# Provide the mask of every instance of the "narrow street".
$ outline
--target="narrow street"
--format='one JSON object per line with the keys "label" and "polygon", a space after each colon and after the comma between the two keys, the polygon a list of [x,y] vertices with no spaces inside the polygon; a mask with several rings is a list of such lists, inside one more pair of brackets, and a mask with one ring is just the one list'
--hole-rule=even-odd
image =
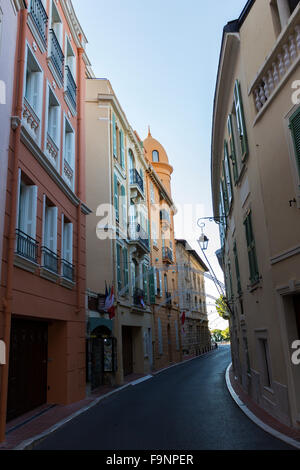
{"label": "narrow street", "polygon": [[137,385],[128,388],[108,398],[71,422],[40,443],[35,449],[44,450],[191,450],[294,450],[289,446],[267,434],[248,419],[233,401],[227,389],[225,381],[225,371],[230,361],[230,347],[221,347],[208,355],[162,372],[153,378]]}

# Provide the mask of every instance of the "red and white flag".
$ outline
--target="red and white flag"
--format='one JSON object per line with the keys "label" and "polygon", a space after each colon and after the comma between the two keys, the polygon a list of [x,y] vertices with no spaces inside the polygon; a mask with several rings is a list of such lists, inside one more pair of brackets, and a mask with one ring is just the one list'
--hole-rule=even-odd
{"label": "red and white flag", "polygon": [[110,319],[114,318],[115,316],[114,297],[114,287],[112,286],[111,290],[110,288],[110,292],[108,295],[105,302],[105,310],[109,313]]}

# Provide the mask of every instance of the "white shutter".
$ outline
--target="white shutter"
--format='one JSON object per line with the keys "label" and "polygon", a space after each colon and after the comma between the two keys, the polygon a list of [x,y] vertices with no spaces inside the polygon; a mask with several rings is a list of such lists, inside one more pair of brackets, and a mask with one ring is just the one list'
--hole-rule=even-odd
{"label": "white shutter", "polygon": [[158,293],[157,284],[157,268],[155,268],[153,269],[154,275],[154,283],[155,295],[156,297]]}
{"label": "white shutter", "polygon": [[31,93],[32,91],[31,100],[31,104],[35,112],[38,112],[39,89],[40,76],[40,72],[33,72],[31,73],[32,77],[32,81],[31,86],[32,86]]}
{"label": "white shutter", "polygon": [[159,284],[160,292],[160,296],[162,296],[162,274],[160,270],[159,273]]}
{"label": "white shutter", "polygon": [[64,224],[64,232],[63,237],[64,241],[63,256],[64,260],[68,261],[71,265],[72,264],[73,258],[73,224],[71,223],[66,223],[68,224]]}
{"label": "white shutter", "polygon": [[49,120],[48,131],[51,137],[56,144],[58,144],[57,137],[57,131],[59,123],[58,121],[59,117],[58,113],[59,107],[57,106],[55,106],[51,105],[53,106],[49,106]]}
{"label": "white shutter", "polygon": [[37,186],[24,186],[25,192],[25,208],[24,213],[25,219],[23,222],[24,232],[32,238],[35,239],[36,235],[36,226],[37,204],[37,193],[38,189]]}
{"label": "white shutter", "polygon": [[20,228],[20,223],[19,225],[20,217],[20,206],[21,188],[21,170],[19,167],[18,172],[18,179],[17,196],[17,205],[16,222],[16,226],[19,230]]}
{"label": "white shutter", "polygon": [[48,209],[50,222],[49,239],[49,244],[48,248],[53,252],[56,253],[57,251],[57,223],[58,211],[57,207],[51,207]]}
{"label": "white shutter", "polygon": [[65,139],[65,158],[66,160],[72,168],[72,133],[70,132],[66,132]]}

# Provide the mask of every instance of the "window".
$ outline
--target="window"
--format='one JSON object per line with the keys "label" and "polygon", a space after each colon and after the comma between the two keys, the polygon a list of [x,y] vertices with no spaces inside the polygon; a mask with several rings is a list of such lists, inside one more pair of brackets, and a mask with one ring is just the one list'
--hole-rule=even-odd
{"label": "window", "polygon": [[240,273],[238,255],[236,242],[234,242],[233,252],[234,252],[235,264],[237,283],[237,290],[238,294],[240,294],[242,293],[241,284]]}
{"label": "window", "polygon": [[234,94],[234,100],[235,110],[236,122],[238,133],[238,137],[240,142],[241,148],[242,161],[244,161],[248,154],[248,144],[246,128],[244,114],[242,98],[240,84],[237,79],[235,83]]}
{"label": "window", "polygon": [[155,222],[152,222],[152,235],[153,245],[157,247],[158,245],[157,228],[157,226]]}
{"label": "window", "polygon": [[42,257],[42,261],[43,267],[55,273],[58,273],[57,241],[57,226],[58,210],[44,195],[43,210],[43,238]]}
{"label": "window", "polygon": [[42,102],[43,94],[43,74],[41,69],[29,47],[27,47],[27,54],[25,86],[24,106],[23,119],[23,123],[31,136],[37,141],[40,135],[41,123]]}
{"label": "window", "polygon": [[22,256],[33,262],[37,262],[37,252],[36,231],[37,201],[38,188],[29,181],[25,176],[21,177],[21,171],[19,170],[18,212],[17,219],[17,225],[16,252]]}
{"label": "window", "polygon": [[155,204],[155,197],[154,186],[152,182],[150,182],[150,198],[151,204]]}
{"label": "window", "polygon": [[155,149],[152,153],[152,158],[153,162],[154,162],[158,163],[159,161],[159,152],[156,150]]}
{"label": "window", "polygon": [[229,160],[228,145],[227,141],[225,141],[224,146],[224,163],[223,161],[224,169],[224,173],[226,188],[226,193],[227,191],[229,210],[231,205],[233,197],[232,182],[230,164]]}
{"label": "window", "polygon": [[229,142],[230,158],[232,162],[233,168],[234,181],[236,183],[239,177],[240,165],[240,152],[236,152],[236,131],[234,127],[234,119],[233,115],[228,115],[227,127],[228,125]]}
{"label": "window", "polygon": [[123,279],[124,295],[127,295],[129,292],[129,278],[128,259],[128,252],[127,248],[124,247],[122,250],[122,275]]}
{"label": "window", "polygon": [[66,35],[66,65],[65,67],[66,71],[65,88],[65,98],[68,105],[73,115],[77,114],[76,113],[77,103],[77,98],[76,75],[76,62],[75,55],[72,48],[69,40]]}
{"label": "window", "polygon": [[263,382],[265,387],[271,388],[272,382],[271,378],[270,365],[270,360],[269,356],[268,343],[266,338],[259,338],[259,342],[261,358]]}
{"label": "window", "polygon": [[288,0],[288,4],[290,9],[291,14],[292,14],[294,10],[295,10],[299,3],[299,0]]}
{"label": "window", "polygon": [[247,245],[249,262],[250,274],[250,280],[252,284],[253,284],[259,281],[259,274],[257,260],[255,242],[253,231],[251,210],[249,212],[244,222],[244,223],[246,234]]}
{"label": "window", "polygon": [[64,55],[62,50],[63,38],[63,25],[54,1],[50,4],[52,5],[51,10],[52,10],[50,23],[49,28],[50,39],[49,44],[49,55],[50,59],[48,63],[51,71],[59,86],[62,86],[64,74]]}
{"label": "window", "polygon": [[123,169],[125,169],[125,157],[124,138],[124,134],[122,130],[118,127],[115,114],[113,112],[112,120],[113,142],[113,154],[115,158],[116,158]]}
{"label": "window", "polygon": [[65,117],[64,132],[64,177],[69,186],[73,189],[74,188],[75,178],[74,172],[75,168],[75,133],[68,120]]}
{"label": "window", "polygon": [[59,103],[50,87],[48,87],[48,101],[47,122],[46,145],[46,154],[57,170],[59,167],[59,159],[60,137],[60,111],[61,109]]}

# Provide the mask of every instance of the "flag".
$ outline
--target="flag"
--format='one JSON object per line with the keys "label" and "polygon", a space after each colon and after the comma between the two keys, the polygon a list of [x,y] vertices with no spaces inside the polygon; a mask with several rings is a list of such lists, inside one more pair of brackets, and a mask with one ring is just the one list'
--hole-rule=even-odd
{"label": "flag", "polygon": [[144,309],[145,308],[146,308],[144,301],[142,297],[140,297],[140,302]]}
{"label": "flag", "polygon": [[108,297],[107,304],[107,312],[109,313],[110,319],[114,318],[115,316],[114,298],[114,287],[112,286],[111,290],[110,288],[110,293]]}
{"label": "flag", "polygon": [[182,312],[181,317],[182,326],[185,324],[186,314],[185,312]]}

